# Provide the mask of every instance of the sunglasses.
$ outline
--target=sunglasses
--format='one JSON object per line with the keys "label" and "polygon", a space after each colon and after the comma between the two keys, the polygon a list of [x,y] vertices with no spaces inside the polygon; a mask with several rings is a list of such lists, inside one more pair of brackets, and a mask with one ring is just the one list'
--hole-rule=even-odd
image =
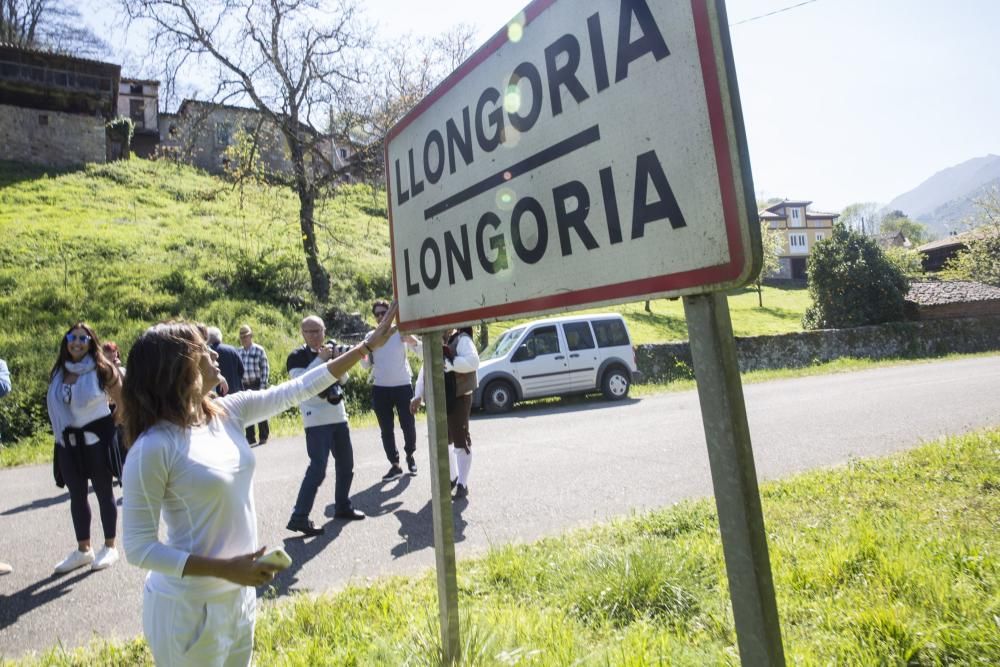
{"label": "sunglasses", "polygon": [[77,341],[83,343],[89,343],[92,338],[88,335],[84,334],[76,335],[78,334],[68,333],[66,337],[67,342],[72,342]]}
{"label": "sunglasses", "polygon": [[387,311],[385,310],[382,310],[374,312],[375,317],[382,317],[386,315]]}

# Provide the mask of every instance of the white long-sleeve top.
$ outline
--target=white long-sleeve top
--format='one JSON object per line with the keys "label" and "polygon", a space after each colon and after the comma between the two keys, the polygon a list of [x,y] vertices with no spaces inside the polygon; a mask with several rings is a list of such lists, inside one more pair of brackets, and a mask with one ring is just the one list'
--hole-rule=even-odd
{"label": "white long-sleeve top", "polygon": [[[123,545],[128,562],[150,571],[146,584],[153,590],[169,596],[206,599],[241,587],[222,578],[182,576],[186,561],[192,554],[205,557],[228,558],[251,553],[258,549],[253,484],[255,456],[244,435],[245,425],[265,420],[331,385],[335,379],[324,366],[312,369],[298,378],[260,392],[239,392],[215,400],[224,412],[202,427],[184,428],[162,421],[137,438],[126,459],[123,494]],[[166,530],[162,540],[158,533],[162,518]]]}
{"label": "white long-sleeve top", "polygon": [[[444,360],[444,372],[472,373],[477,372],[480,362],[480,358],[473,342],[469,336],[462,335],[458,340],[456,347],[456,355],[453,361]],[[422,400],[425,394],[424,367],[422,366],[418,373],[415,385],[414,395]]]}

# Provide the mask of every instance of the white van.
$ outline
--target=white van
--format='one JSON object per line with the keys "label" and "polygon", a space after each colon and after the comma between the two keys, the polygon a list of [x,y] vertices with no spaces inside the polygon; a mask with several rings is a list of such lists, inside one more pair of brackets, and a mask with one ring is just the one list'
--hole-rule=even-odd
{"label": "white van", "polygon": [[479,383],[473,398],[473,406],[494,414],[507,411],[519,400],[601,391],[608,400],[618,400],[627,396],[632,383],[640,378],[629,333],[623,318],[617,313],[548,318],[529,322],[506,331],[482,352],[478,373]]}

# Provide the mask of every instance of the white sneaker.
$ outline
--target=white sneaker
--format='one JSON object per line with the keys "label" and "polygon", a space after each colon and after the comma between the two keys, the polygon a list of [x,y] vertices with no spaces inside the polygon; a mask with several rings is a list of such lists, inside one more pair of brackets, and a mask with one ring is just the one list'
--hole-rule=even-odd
{"label": "white sneaker", "polygon": [[119,554],[116,548],[104,546],[98,551],[91,567],[92,570],[96,571],[105,569],[115,564],[119,559]]}
{"label": "white sneaker", "polygon": [[8,564],[4,562],[0,562],[0,575],[10,574],[12,571],[12,567]]}
{"label": "white sneaker", "polygon": [[56,574],[66,573],[76,569],[90,564],[94,562],[95,558],[93,550],[88,548],[85,552],[75,550],[68,555],[64,560],[55,566],[54,570]]}

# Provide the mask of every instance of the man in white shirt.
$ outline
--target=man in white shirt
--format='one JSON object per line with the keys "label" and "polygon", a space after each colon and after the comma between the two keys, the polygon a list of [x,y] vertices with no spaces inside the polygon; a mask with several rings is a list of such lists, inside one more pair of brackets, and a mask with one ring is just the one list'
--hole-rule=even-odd
{"label": "man in white shirt", "polygon": [[[306,445],[310,460],[287,529],[310,536],[322,534],[324,528],[315,526],[309,517],[319,488],[325,478],[329,455],[333,454],[335,471],[335,517],[348,520],[360,520],[365,518],[364,514],[354,509],[348,496],[353,478],[353,452],[345,404],[339,385],[347,381],[347,375],[343,375],[334,386],[299,404],[305,429]],[[287,360],[287,368],[290,378],[294,379],[312,368],[325,363],[334,356],[333,347],[324,343],[325,325],[319,316],[311,315],[301,322],[301,331],[305,344],[291,353]]]}
{"label": "man in white shirt", "polygon": [[[384,346],[361,362],[363,367],[372,369],[372,407],[379,423],[384,451],[391,466],[383,481],[395,480],[403,475],[394,433],[394,412],[398,419],[404,438],[404,450],[408,472],[412,477],[418,473],[414,456],[416,445],[416,430],[414,417],[410,411],[410,403],[413,397],[412,373],[407,357],[407,348],[419,355],[422,347],[415,337],[401,336],[397,331]],[[388,302],[379,300],[372,304],[372,312],[378,324],[388,311]]]}

